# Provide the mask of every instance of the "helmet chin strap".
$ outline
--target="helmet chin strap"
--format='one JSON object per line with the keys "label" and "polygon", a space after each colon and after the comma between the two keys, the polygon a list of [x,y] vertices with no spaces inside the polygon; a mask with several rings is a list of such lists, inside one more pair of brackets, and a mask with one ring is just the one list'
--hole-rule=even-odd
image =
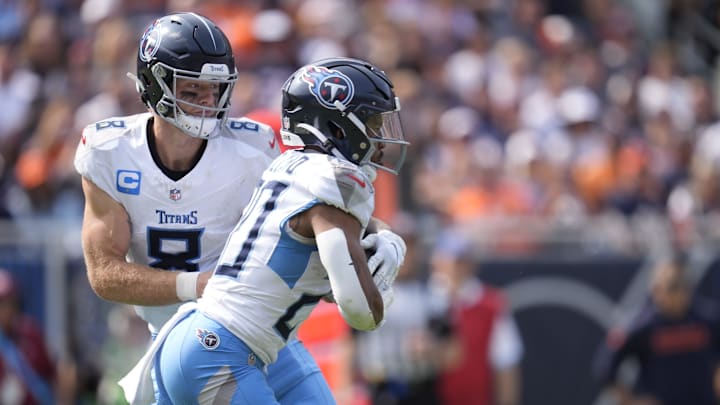
{"label": "helmet chin strap", "polygon": [[[336,157],[344,160],[348,160],[345,156],[341,154],[339,150],[329,141],[327,137],[314,127],[305,123],[297,124],[297,127],[304,129],[316,136],[323,144],[323,149],[326,149]],[[367,176],[371,183],[374,182],[377,177],[377,168],[386,169],[382,166],[373,164],[371,161],[367,163],[357,165],[366,176]],[[281,131],[293,136],[296,137],[298,136],[286,131]]]}
{"label": "helmet chin strap", "polygon": [[348,160],[334,145],[329,139],[316,128],[308,124],[301,123],[296,126],[305,130],[312,134],[321,141],[322,147],[336,157],[344,160]]}
{"label": "helmet chin strap", "polygon": [[137,91],[142,94],[145,90],[145,87],[138,77],[134,74],[130,72],[127,72],[126,75],[129,78],[135,83]]}
{"label": "helmet chin strap", "polygon": [[[373,143],[367,135],[367,128],[365,125],[352,111],[346,112],[346,106],[342,104],[339,100],[335,100],[334,105],[341,112],[367,137],[370,144],[371,148],[370,150],[366,152],[365,157],[359,162],[359,166],[366,166],[369,164],[373,164],[370,160],[373,154]],[[382,165],[376,165],[377,167],[382,168]]]}
{"label": "helmet chin strap", "polygon": [[362,121],[352,112],[345,112],[346,106],[342,104],[339,100],[335,100],[334,105],[337,109],[345,114],[349,120],[361,130],[363,134],[367,134],[366,127]]}
{"label": "helmet chin strap", "polygon": [[211,138],[212,136],[216,135],[218,124],[220,120],[216,118],[215,119],[205,118],[188,115],[178,108],[177,107],[174,124],[190,136],[205,139]]}

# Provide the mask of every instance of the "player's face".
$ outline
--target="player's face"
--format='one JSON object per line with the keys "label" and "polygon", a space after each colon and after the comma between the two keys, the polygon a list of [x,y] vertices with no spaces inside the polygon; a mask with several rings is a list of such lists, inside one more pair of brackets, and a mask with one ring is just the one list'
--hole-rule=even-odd
{"label": "player's face", "polygon": [[399,116],[398,111],[388,111],[368,116],[364,122],[367,136],[374,141],[375,150],[370,160],[375,165],[386,168],[394,173],[401,167],[405,156],[407,143],[404,139],[404,136]]}
{"label": "player's face", "polygon": [[376,143],[375,148],[375,150],[371,159],[372,162],[377,164],[382,165],[382,164],[384,153],[385,144],[383,143]]}
{"label": "player's face", "polygon": [[[379,132],[382,126],[382,119],[379,114],[370,117],[365,124],[367,129],[367,134],[372,138],[381,138]],[[375,150],[371,159],[372,162],[378,164],[382,164],[382,161],[384,153],[385,144],[381,142],[377,142],[375,145]]]}
{"label": "player's face", "polygon": [[382,118],[380,114],[376,114],[369,117],[365,123],[366,128],[368,136],[375,138],[381,138],[381,134],[379,132],[382,127],[383,121],[382,123]]}
{"label": "player's face", "polygon": [[201,80],[182,78],[178,78],[176,85],[176,96],[178,100],[178,105],[187,115],[202,116],[207,116],[209,111],[201,107],[208,107],[213,108],[217,107],[220,96],[220,83],[206,80]]}

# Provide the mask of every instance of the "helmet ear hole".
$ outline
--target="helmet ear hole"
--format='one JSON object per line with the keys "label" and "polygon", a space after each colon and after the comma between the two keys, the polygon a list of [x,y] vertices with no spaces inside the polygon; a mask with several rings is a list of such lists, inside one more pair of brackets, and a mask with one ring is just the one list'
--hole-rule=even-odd
{"label": "helmet ear hole", "polygon": [[345,132],[341,127],[332,121],[328,121],[327,123],[327,127],[328,127],[331,133],[329,134],[331,135],[337,139],[341,140],[345,138],[346,137]]}

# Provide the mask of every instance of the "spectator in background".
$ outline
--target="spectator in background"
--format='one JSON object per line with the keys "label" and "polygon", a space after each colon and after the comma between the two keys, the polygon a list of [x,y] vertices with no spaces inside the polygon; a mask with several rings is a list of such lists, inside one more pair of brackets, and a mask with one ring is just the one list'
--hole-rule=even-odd
{"label": "spectator in background", "polygon": [[[666,205],[672,231],[656,233],[682,248],[720,239],[714,219],[720,212],[720,146],[717,119],[719,97],[716,38],[719,32],[718,1],[589,0],[578,2],[555,0],[480,1],[408,0],[386,2],[347,0],[328,3],[318,0],[232,2],[228,0],[25,0],[0,4],[0,155],[0,218],[15,218],[13,229],[22,228],[24,219],[41,215],[66,221],[83,214],[79,177],[68,179],[68,143],[72,153],[82,126],[102,119],[145,111],[132,87],[117,79],[135,59],[136,29],[170,11],[208,12],[229,35],[238,57],[239,77],[229,116],[277,106],[281,82],[299,63],[330,54],[365,58],[384,69],[394,80],[403,103],[403,125],[414,141],[397,188],[400,208],[413,210],[419,220],[439,225],[451,215],[494,211],[479,218],[472,231],[488,235],[488,255],[502,254],[517,253],[517,239],[525,246],[572,253],[605,251],[644,254],[647,233],[636,232],[639,218],[667,219],[662,210]],[[593,145],[581,159],[558,160],[578,139],[595,140],[592,133],[571,134],[558,106],[562,94],[584,87],[596,95],[600,113],[592,123],[612,135],[607,146]],[[479,174],[472,168],[476,138],[489,137],[501,144],[503,153]],[[518,203],[513,194],[488,192],[481,182],[507,184],[509,179],[519,190],[531,189],[530,213],[503,209]],[[87,352],[88,335],[80,328],[70,330]],[[474,199],[459,199],[458,210],[450,211],[449,197],[469,195]],[[68,110],[75,110],[74,131],[67,131]],[[562,131],[563,145],[545,140]],[[486,149],[482,163],[490,163],[494,150]],[[98,325],[93,320],[106,314],[94,314],[83,323]]]}
{"label": "spectator in background", "polygon": [[602,113],[600,101],[595,93],[586,87],[579,86],[566,88],[556,101],[556,108],[558,113],[559,125],[549,136],[542,140],[543,146],[554,162],[570,168],[569,174],[575,189],[587,208],[592,212],[597,212],[601,210],[607,193],[615,181],[611,157],[612,147],[612,138],[599,126]]}
{"label": "spectator in background", "polygon": [[43,333],[35,320],[21,312],[18,290],[16,283],[8,271],[0,269],[0,403],[7,405],[21,405],[39,404],[48,405],[58,403],[53,388],[56,376],[54,365],[44,341]]}
{"label": "spectator in background", "polygon": [[12,42],[1,42],[0,47],[0,110],[4,112],[0,118],[0,190],[0,210],[7,213],[1,217],[9,217],[10,213],[6,209],[8,204],[7,189],[7,180],[12,176],[12,168],[16,160],[23,142],[24,134],[33,119],[33,105],[40,90],[41,80],[29,70],[19,65],[16,56],[18,52],[19,45]]}
{"label": "spectator in background", "polygon": [[[51,213],[54,203],[58,202],[59,192],[70,182],[75,180],[75,174],[70,163],[77,143],[73,130],[73,105],[69,100],[57,98],[46,104],[38,117],[38,122],[35,130],[24,144],[14,168],[17,181],[25,191],[31,205],[28,209],[37,214]],[[83,205],[78,203],[78,208]],[[74,212],[81,210],[77,208]]]}
{"label": "spectator in background", "polygon": [[0,140],[2,144],[0,148],[0,156],[6,164],[14,161],[21,138],[23,130],[25,130],[32,118],[32,105],[38,94],[41,83],[40,79],[27,69],[18,65],[17,56],[19,45],[4,41],[0,46],[0,108],[4,112],[0,122]]}
{"label": "spectator in background", "polygon": [[[720,319],[717,308],[693,296],[685,270],[680,264],[672,262],[660,262],[655,268],[651,280],[651,300],[626,330],[613,330],[609,333],[598,364],[603,383],[610,388],[620,404],[704,405],[717,404],[720,398],[713,384],[718,368],[718,357],[720,346]],[[619,369],[626,359],[637,360],[639,368],[637,378],[631,388],[619,378]]]}
{"label": "spectator in background", "polygon": [[463,177],[466,181],[456,192],[452,193],[447,205],[447,214],[456,223],[460,223],[500,215],[514,216],[530,214],[531,208],[530,193],[525,184],[507,175],[503,168],[504,151],[498,142],[488,137],[480,137],[465,146],[470,158],[467,171]]}
{"label": "spectator in background", "polygon": [[431,329],[431,323],[436,311],[429,297],[427,285],[423,279],[422,249],[412,217],[407,213],[399,213],[392,222],[392,228],[402,236],[407,246],[405,261],[400,270],[393,286],[395,299],[385,315],[386,322],[378,330],[371,332],[358,332],[355,337],[355,356],[356,366],[363,380],[367,383],[372,405],[434,405],[439,404],[435,388],[437,360],[440,346]]}
{"label": "spectator in background", "polygon": [[442,370],[439,375],[438,386],[439,397],[443,405],[512,405],[520,403],[520,373],[519,366],[523,352],[523,347],[516,324],[508,310],[503,294],[499,291],[482,283],[475,274],[476,266],[470,242],[458,234],[447,231],[438,236],[438,242],[431,256],[431,288],[434,296],[446,303],[446,341],[441,358]]}

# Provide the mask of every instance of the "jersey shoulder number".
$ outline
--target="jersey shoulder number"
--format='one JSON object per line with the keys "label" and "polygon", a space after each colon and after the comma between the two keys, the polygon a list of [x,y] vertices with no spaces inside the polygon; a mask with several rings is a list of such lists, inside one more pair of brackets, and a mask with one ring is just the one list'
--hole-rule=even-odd
{"label": "jersey shoulder number", "polygon": [[225,126],[229,129],[231,137],[242,140],[247,143],[251,144],[263,151],[273,159],[280,153],[274,130],[269,125],[244,117],[240,118],[229,118]]}
{"label": "jersey shoulder number", "polygon": [[92,149],[100,146],[123,135],[124,131],[126,128],[126,122],[122,120],[110,120],[108,121],[102,121],[86,126],[82,132],[80,142],[80,147]]}
{"label": "jersey shoulder number", "polygon": [[93,148],[101,147],[111,141],[129,133],[131,129],[135,126],[140,117],[147,114],[138,114],[138,115],[123,117],[113,117],[87,125],[83,130],[80,141],[80,147]]}
{"label": "jersey shoulder number", "polygon": [[74,164],[78,173],[96,182],[100,181],[98,171],[107,171],[99,168],[110,169],[113,164],[115,153],[124,137],[139,133],[151,114],[147,113],[124,117],[112,117],[86,126],[83,131],[74,158]]}

